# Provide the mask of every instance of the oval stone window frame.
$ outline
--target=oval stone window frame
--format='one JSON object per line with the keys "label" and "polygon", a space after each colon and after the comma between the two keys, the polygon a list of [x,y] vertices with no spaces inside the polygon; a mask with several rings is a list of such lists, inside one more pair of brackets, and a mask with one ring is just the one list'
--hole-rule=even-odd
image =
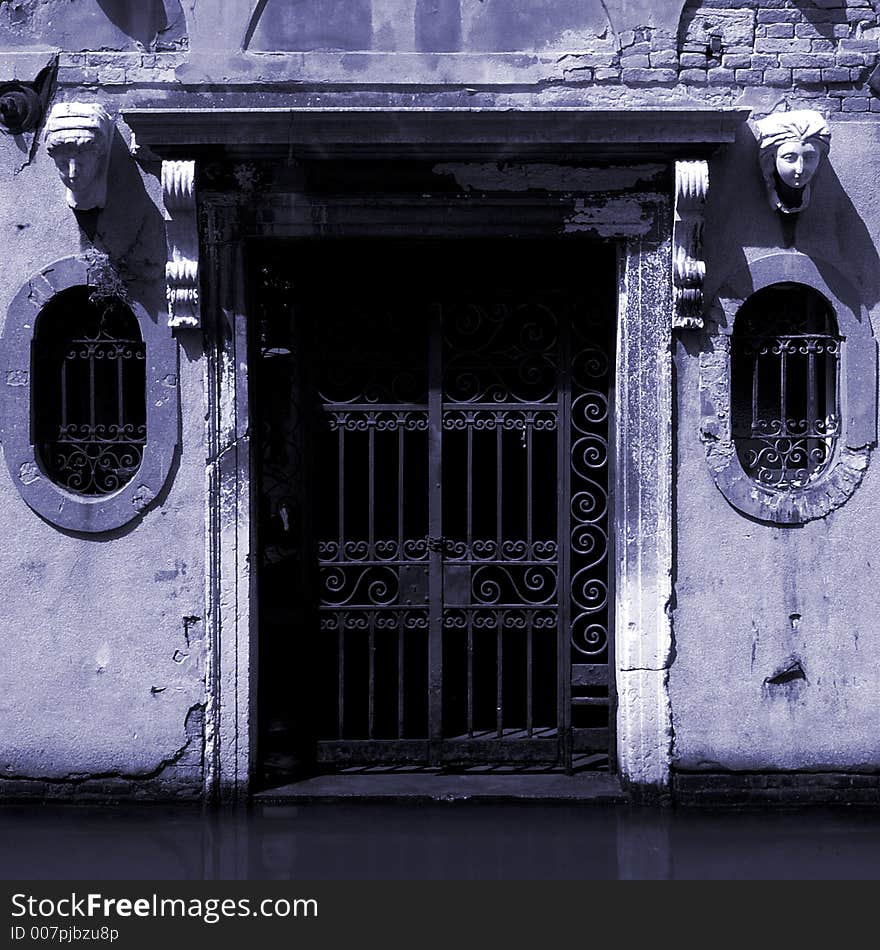
{"label": "oval stone window frame", "polygon": [[101,533],[123,527],[148,509],[160,493],[169,476],[179,442],[179,413],[177,345],[169,329],[151,316],[138,301],[125,301],[138,323],[146,348],[146,415],[147,437],[141,464],[135,475],[117,491],[104,495],[86,495],[67,490],[46,475],[33,440],[32,403],[40,395],[32,392],[32,345],[37,322],[44,306],[60,292],[76,287],[95,286],[95,274],[87,261],[69,256],[45,267],[23,285],[10,304],[0,346],[0,434],[5,462],[15,485],[27,505],[49,522],[61,528],[84,533]]}
{"label": "oval stone window frame", "polygon": [[[757,259],[728,278],[715,297],[707,315],[710,346],[701,356],[702,437],[706,447],[707,461],[717,487],[734,508],[761,521],[780,524],[799,524],[824,517],[842,505],[853,493],[861,481],[877,438],[877,347],[868,314],[855,287],[833,265],[795,251],[774,253]],[[736,319],[744,303],[756,292],[779,283],[802,284],[818,292],[830,303],[841,339],[838,384],[840,430],[833,460],[820,477],[801,487],[775,488],[761,485],[742,468],[731,432],[731,341]]]}

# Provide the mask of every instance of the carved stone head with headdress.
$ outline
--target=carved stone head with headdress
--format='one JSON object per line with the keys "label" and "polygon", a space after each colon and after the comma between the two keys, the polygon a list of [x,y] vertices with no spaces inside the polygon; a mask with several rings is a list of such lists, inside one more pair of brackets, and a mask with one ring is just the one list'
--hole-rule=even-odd
{"label": "carved stone head with headdress", "polygon": [[97,104],[67,102],[54,105],[46,122],[45,140],[48,152],[53,159],[67,190],[67,204],[75,210],[87,210],[104,207],[106,202],[107,182],[113,127],[113,122],[103,107]]}
{"label": "carved stone head with headdress", "polygon": [[799,110],[772,114],[756,122],[760,148],[760,163],[772,209],[785,214],[796,214],[808,206],[811,192],[810,184],[831,144],[831,131],[826,120],[820,113],[810,110]]}

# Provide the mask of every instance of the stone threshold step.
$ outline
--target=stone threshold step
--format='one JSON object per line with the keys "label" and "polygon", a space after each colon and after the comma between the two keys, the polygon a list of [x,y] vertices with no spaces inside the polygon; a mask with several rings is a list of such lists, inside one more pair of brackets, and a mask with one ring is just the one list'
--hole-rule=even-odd
{"label": "stone threshold step", "polygon": [[627,801],[616,775],[596,772],[572,775],[523,773],[489,774],[444,774],[433,772],[413,772],[369,773],[353,773],[316,776],[255,793],[252,800],[260,804],[318,801],[452,801],[621,802]]}

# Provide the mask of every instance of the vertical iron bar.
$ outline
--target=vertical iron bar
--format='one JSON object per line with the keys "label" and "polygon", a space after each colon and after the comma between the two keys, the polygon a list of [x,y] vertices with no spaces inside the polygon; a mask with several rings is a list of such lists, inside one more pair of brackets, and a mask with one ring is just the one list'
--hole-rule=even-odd
{"label": "vertical iron bar", "polygon": [[368,430],[368,541],[369,549],[368,558],[374,558],[375,524],[375,476],[374,472],[375,456],[375,428],[371,425]]}
{"label": "vertical iron bar", "polygon": [[526,497],[527,537],[527,543],[528,547],[526,557],[530,559],[533,555],[531,548],[533,537],[533,453],[532,438],[534,413],[528,413],[525,425],[526,469]]}
{"label": "vertical iron bar", "polygon": [[503,611],[496,611],[497,621],[497,662],[496,703],[496,721],[497,737],[500,739],[503,735]]}
{"label": "vertical iron bar", "polygon": [[[338,495],[338,528],[339,546],[337,556],[340,560],[345,561],[345,531],[344,527],[345,507],[345,434],[344,421],[338,430],[338,483],[337,487]],[[345,648],[345,615],[340,613],[338,691],[338,701],[339,739],[344,739],[344,702],[345,680],[344,670]]]}
{"label": "vertical iron bar", "polygon": [[786,344],[782,341],[780,356],[780,381],[779,410],[781,426],[781,435],[788,436],[787,415],[787,353],[785,348]]}
{"label": "vertical iron bar", "polygon": [[344,661],[345,645],[344,641],[345,635],[345,612],[341,611],[336,614],[339,624],[338,641],[338,737],[340,740],[344,738]]}
{"label": "vertical iron bar", "polygon": [[752,435],[758,434],[759,430],[758,422],[759,416],[759,355],[756,351],[753,356],[752,391],[752,419],[750,431]]}
{"label": "vertical iron bar", "polygon": [[375,738],[375,657],[376,647],[375,612],[370,611],[368,617],[368,724],[368,738],[371,740]]}
{"label": "vertical iron bar", "polygon": [[398,694],[397,711],[398,715],[397,736],[401,740],[404,736],[404,664],[405,657],[404,652],[404,640],[405,618],[404,612],[399,612],[398,617],[397,631],[398,643]]}
{"label": "vertical iron bar", "polygon": [[[397,559],[401,562],[404,558],[404,447],[405,443],[403,419],[399,418],[398,430],[398,523],[397,527],[398,543]],[[398,714],[398,738],[402,739],[404,735],[404,678],[405,674],[404,657],[404,643],[405,615],[402,611],[398,617],[397,633],[398,639],[398,680],[397,684],[398,694],[397,710]],[[402,569],[398,565],[398,573]]]}
{"label": "vertical iron bar", "polygon": [[467,544],[466,549],[466,558],[472,558],[473,532],[473,430],[472,421],[469,418],[467,428],[467,461],[466,465],[467,477],[466,520],[467,518],[466,533]]}
{"label": "vertical iron bar", "polygon": [[472,738],[474,734],[474,719],[473,715],[474,707],[473,650],[473,613],[469,609],[467,612],[467,730],[468,736]]}
{"label": "vertical iron bar", "polygon": [[405,445],[403,420],[401,418],[398,428],[398,522],[397,526],[398,542],[398,549],[397,556],[399,560],[404,560],[404,445]]}
{"label": "vertical iron bar", "polygon": [[[826,350],[822,362],[822,368],[825,385],[823,413],[823,417],[827,419],[831,415],[839,416],[839,404],[837,388],[839,356],[828,352],[827,348],[831,343],[831,339],[825,340]],[[839,341],[836,346],[840,347]]]}
{"label": "vertical iron bar", "polygon": [[[824,393],[824,404],[822,410],[823,419],[827,422],[834,416],[837,425],[832,426],[832,431],[840,429],[840,407],[838,389],[838,379],[839,355],[828,352],[828,346],[832,344],[830,337],[825,340],[826,349],[821,364],[825,384]],[[825,442],[826,448],[830,451],[835,436],[826,436]],[[837,345],[839,354],[840,341]]]}
{"label": "vertical iron bar", "polygon": [[[496,523],[497,549],[495,555],[496,562],[500,562],[502,557],[503,531],[503,433],[501,413],[496,413]],[[497,620],[496,647],[497,654],[496,661],[496,720],[497,738],[503,738],[503,697],[502,693],[503,683],[503,616],[501,611],[496,611]]]}
{"label": "vertical iron bar", "polygon": [[90,434],[94,437],[96,421],[95,394],[95,364],[94,345],[92,344],[89,349],[89,404]]}
{"label": "vertical iron bar", "polygon": [[557,738],[559,754],[563,767],[570,770],[572,753],[571,718],[571,593],[569,532],[571,483],[571,420],[573,344],[571,337],[571,321],[575,317],[564,313],[560,316],[557,379],[557,480],[559,487],[557,498],[557,551],[558,589],[557,612]]}
{"label": "vertical iron bar", "polygon": [[65,431],[67,426],[67,359],[62,360],[61,371],[61,421],[62,431]]}
{"label": "vertical iron bar", "polygon": [[526,718],[527,734],[529,738],[533,738],[533,675],[532,671],[533,655],[533,638],[534,632],[533,628],[534,616],[534,611],[527,611],[526,643],[527,651],[526,666],[527,688],[526,697],[527,706],[526,711]]}
{"label": "vertical iron bar", "polygon": [[117,412],[119,435],[122,435],[124,424],[124,407],[123,384],[123,370],[122,355],[119,351],[116,358],[117,378],[117,400],[118,398]]}
{"label": "vertical iron bar", "polygon": [[344,548],[345,492],[345,435],[344,422],[341,422],[338,432],[338,483],[337,487],[338,495],[338,539],[339,543],[338,558],[345,560]]}
{"label": "vertical iron bar", "polygon": [[[806,427],[804,435],[804,441],[806,454],[805,463],[806,470],[808,474],[814,469],[811,463],[812,435],[819,433],[820,429],[818,425],[816,375],[816,365],[815,340],[807,340],[806,344],[808,348],[806,419]],[[823,439],[823,445],[828,443]]]}
{"label": "vertical iron bar", "polygon": [[442,737],[443,623],[442,613],[443,601],[442,506],[442,314],[439,303],[429,306],[429,370],[428,374],[429,392],[429,538],[434,540],[429,543],[429,645],[428,655],[429,717],[429,764],[436,765],[440,762]]}
{"label": "vertical iron bar", "polygon": [[503,432],[501,414],[496,412],[496,527],[497,545],[496,558],[500,559],[503,540],[503,512],[502,508],[503,488]]}

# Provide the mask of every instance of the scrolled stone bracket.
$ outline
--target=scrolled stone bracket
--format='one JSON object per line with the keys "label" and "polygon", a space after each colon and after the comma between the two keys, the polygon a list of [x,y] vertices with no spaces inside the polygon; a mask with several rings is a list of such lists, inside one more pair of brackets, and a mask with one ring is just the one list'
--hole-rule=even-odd
{"label": "scrolled stone bracket", "polygon": [[168,325],[173,328],[197,328],[201,326],[200,310],[198,233],[195,192],[195,161],[166,161],[162,162],[161,176],[166,225],[167,254],[166,269],[166,295],[168,311]]}
{"label": "scrolled stone bracket", "polygon": [[675,167],[675,200],[673,226],[673,257],[672,268],[674,307],[673,328],[703,328],[703,287],[706,271],[702,250],[704,211],[709,185],[708,163],[704,160],[677,161]]}

